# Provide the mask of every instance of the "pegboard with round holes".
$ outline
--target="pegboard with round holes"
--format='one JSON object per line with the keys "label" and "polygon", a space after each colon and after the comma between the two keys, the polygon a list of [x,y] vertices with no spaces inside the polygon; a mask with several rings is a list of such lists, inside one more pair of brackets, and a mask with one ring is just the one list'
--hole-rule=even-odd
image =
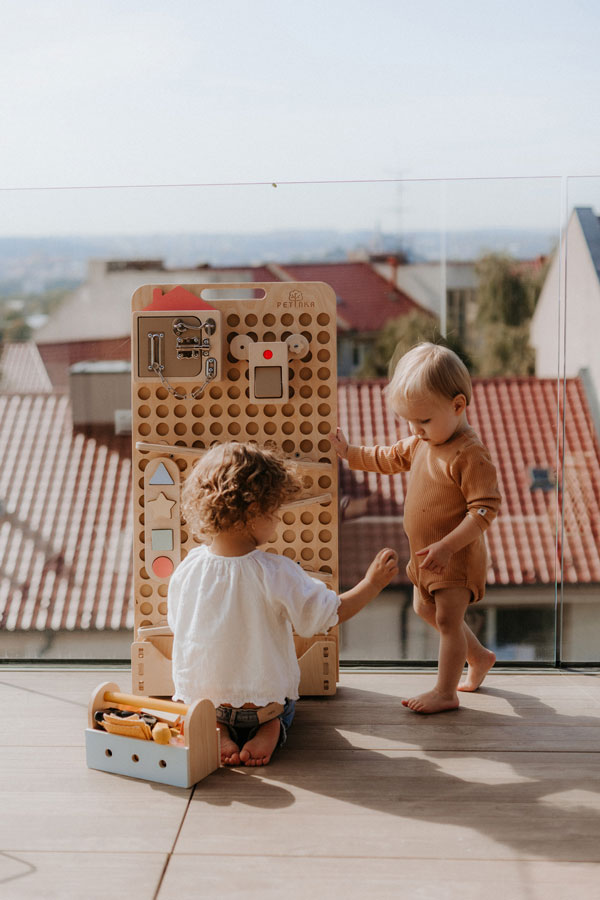
{"label": "pegboard with round holes", "polygon": [[[338,587],[338,504],[337,457],[327,436],[337,427],[336,297],[333,289],[322,283],[275,282],[246,284],[148,285],[137,289],[132,300],[133,319],[148,317],[208,316],[207,305],[217,312],[222,333],[213,337],[219,341],[222,365],[215,379],[203,388],[201,374],[196,381],[170,375],[165,385],[159,377],[140,376],[137,324],[132,330],[132,426],[134,481],[134,555],[135,630],[165,627],[168,577],[162,578],[152,572],[145,515],[144,470],[157,459],[171,460],[183,481],[199,456],[213,445],[229,441],[252,441],[277,451],[296,463],[304,485],[300,498],[283,511],[282,522],[264,550],[287,556],[337,592]],[[253,398],[249,380],[248,344],[252,342],[286,344],[288,396],[278,402]],[[158,682],[149,672],[152,662],[147,653],[144,658],[145,676],[133,673],[133,690],[169,694],[172,685]],[[179,550],[181,559],[198,543],[181,520]],[[325,636],[295,640],[299,657]],[[262,299],[229,299],[256,290],[265,292]],[[326,640],[335,642],[335,665],[337,671],[337,629],[332,629]],[[211,291],[209,302],[200,296],[207,289]]]}

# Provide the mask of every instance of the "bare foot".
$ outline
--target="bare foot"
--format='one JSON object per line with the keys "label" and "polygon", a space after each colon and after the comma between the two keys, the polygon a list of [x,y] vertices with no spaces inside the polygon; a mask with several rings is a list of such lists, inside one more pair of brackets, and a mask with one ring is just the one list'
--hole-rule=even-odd
{"label": "bare foot", "polygon": [[496,655],[491,651],[485,649],[484,654],[474,663],[468,665],[467,675],[465,681],[460,684],[456,690],[468,692],[474,692],[480,687],[487,674],[494,664],[496,660]]}
{"label": "bare foot", "polygon": [[241,762],[246,766],[262,766],[268,764],[272,754],[278,743],[280,732],[280,722],[278,717],[263,724],[253,738],[244,744],[239,755]]}
{"label": "bare foot", "polygon": [[231,738],[230,734],[226,725],[220,723],[219,727],[221,734],[220,746],[221,748],[221,765],[236,766],[240,765],[239,747]]}
{"label": "bare foot", "polygon": [[446,695],[442,695],[434,689],[415,697],[402,701],[402,705],[416,712],[426,714],[435,713],[455,709],[459,707],[459,701],[456,693],[453,697]]}

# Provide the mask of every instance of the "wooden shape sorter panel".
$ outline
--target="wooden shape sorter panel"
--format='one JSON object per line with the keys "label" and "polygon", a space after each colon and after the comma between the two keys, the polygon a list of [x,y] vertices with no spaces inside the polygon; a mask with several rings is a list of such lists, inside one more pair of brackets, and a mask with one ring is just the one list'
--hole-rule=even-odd
{"label": "wooden shape sorter panel", "polygon": [[[337,457],[327,435],[337,426],[336,297],[330,286],[314,281],[241,284],[147,285],[139,288],[132,298],[132,436],[133,440],[135,641],[132,651],[132,681],[134,693],[171,694],[169,630],[166,626],[169,561],[175,566],[197,544],[179,515],[179,483],[191,470],[195,460],[214,445],[229,441],[253,441],[295,462],[304,484],[300,498],[285,506],[277,533],[264,550],[289,557],[338,592],[338,510]],[[333,694],[339,665],[338,628],[326,634],[307,639],[294,637],[304,684],[314,694]],[[327,641],[328,660],[321,662],[323,642]],[[265,294],[261,299],[232,299],[259,293]],[[186,342],[175,344],[172,336],[184,335]],[[209,303],[202,298],[203,291],[211,291]]]}

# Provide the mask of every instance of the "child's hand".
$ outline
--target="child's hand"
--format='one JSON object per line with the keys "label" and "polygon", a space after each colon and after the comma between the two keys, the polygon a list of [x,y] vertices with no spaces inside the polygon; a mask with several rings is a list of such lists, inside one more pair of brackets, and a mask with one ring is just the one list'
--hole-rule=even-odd
{"label": "child's hand", "polygon": [[348,441],[343,431],[338,427],[335,434],[331,433],[329,435],[329,439],[333,445],[334,448],[339,457],[343,459],[347,459],[349,446]]}
{"label": "child's hand", "polygon": [[441,573],[447,565],[453,553],[440,541],[432,544],[415,553],[416,556],[424,558],[419,567],[433,572],[437,574]]}
{"label": "child's hand", "polygon": [[398,557],[396,552],[389,548],[383,548],[376,556],[371,563],[365,575],[365,579],[377,587],[378,592],[387,586],[399,571],[398,564]]}

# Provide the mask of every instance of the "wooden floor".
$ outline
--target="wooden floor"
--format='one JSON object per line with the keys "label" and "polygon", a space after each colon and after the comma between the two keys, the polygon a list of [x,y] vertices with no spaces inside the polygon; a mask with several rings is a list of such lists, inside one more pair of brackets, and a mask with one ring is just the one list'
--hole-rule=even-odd
{"label": "wooden floor", "polygon": [[336,697],[301,701],[287,745],[266,769],[221,769],[191,790],[180,790],[86,769],[83,736],[89,694],[98,683],[111,679],[129,690],[127,671],[1,669],[0,680],[0,897],[9,898],[120,898],[174,900],[209,897],[279,898],[406,898],[410,900],[554,900],[599,898],[600,890],[600,673],[493,673],[480,693],[465,696],[461,710],[432,717],[417,716],[402,707],[399,700],[432,685],[433,673],[344,673]]}

